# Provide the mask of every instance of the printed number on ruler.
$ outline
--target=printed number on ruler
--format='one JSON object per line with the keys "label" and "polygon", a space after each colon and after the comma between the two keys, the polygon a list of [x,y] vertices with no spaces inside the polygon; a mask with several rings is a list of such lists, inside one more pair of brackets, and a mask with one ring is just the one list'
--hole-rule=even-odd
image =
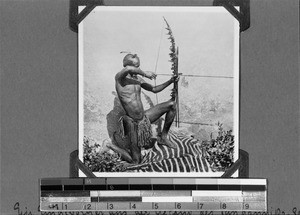
{"label": "printed number on ruler", "polygon": [[250,207],[249,203],[244,203],[243,205],[243,209],[246,210],[250,209]]}
{"label": "printed number on ruler", "polygon": [[58,204],[50,204],[48,207],[53,210],[59,210],[59,208]]}
{"label": "printed number on ruler", "polygon": [[62,204],[62,210],[68,210],[68,205],[63,203]]}
{"label": "printed number on ruler", "polygon": [[85,204],[83,209],[86,210],[91,210],[92,209],[92,205],[90,204]]}
{"label": "printed number on ruler", "polygon": [[204,204],[203,203],[199,203],[198,205],[198,209],[203,209]]}
{"label": "printed number on ruler", "polygon": [[108,203],[107,205],[107,209],[112,210],[114,209],[114,205],[112,203]]}
{"label": "printed number on ruler", "polygon": [[220,209],[226,209],[227,207],[226,203],[220,203]]}

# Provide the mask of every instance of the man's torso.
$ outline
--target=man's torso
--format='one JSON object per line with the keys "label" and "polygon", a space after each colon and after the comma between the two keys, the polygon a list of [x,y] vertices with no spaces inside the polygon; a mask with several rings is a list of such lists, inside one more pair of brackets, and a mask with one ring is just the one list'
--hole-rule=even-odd
{"label": "man's torso", "polygon": [[126,78],[122,79],[118,79],[116,82],[116,88],[120,101],[128,116],[129,116],[133,119],[138,120],[142,119],[144,115],[144,110],[143,105],[141,99],[141,79],[137,77],[130,77],[130,75],[129,74]]}

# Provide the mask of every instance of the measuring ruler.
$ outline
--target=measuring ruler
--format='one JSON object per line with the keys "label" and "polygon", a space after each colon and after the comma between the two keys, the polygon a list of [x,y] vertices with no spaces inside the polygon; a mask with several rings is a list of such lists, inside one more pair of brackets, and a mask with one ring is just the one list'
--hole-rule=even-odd
{"label": "measuring ruler", "polygon": [[40,207],[41,211],[55,212],[60,211],[267,211],[267,179],[227,179],[205,178],[119,178],[75,178],[77,179],[62,178],[58,179],[49,178],[40,180]]}

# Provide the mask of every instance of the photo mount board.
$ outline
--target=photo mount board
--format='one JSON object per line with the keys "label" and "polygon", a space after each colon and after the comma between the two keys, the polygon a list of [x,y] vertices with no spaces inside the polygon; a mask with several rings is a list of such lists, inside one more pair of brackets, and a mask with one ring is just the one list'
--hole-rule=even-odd
{"label": "photo mount board", "polygon": [[[125,25],[120,24],[118,18],[113,18],[115,23],[111,25],[112,19],[107,19],[109,18],[116,17],[116,14],[124,13],[122,14],[127,18],[131,16],[126,15],[126,13],[130,14],[134,13],[138,14],[142,10],[145,14],[139,15],[141,20],[136,20],[138,23],[142,21],[148,22],[148,26],[144,23],[140,24],[141,30],[144,25],[144,32],[139,32],[147,36],[147,31],[152,33],[154,32],[149,30],[149,20],[143,15],[147,14],[147,13],[151,15],[151,22],[153,22],[153,15],[155,15],[161,19],[162,15],[166,15],[165,16],[171,24],[175,38],[176,38],[183,34],[182,39],[176,39],[177,44],[179,44],[181,50],[185,50],[184,47],[187,49],[191,49],[192,45],[187,43],[185,47],[184,41],[186,41],[186,35],[192,37],[195,32],[201,30],[200,27],[193,32],[188,33],[179,27],[175,26],[177,25],[181,19],[176,20],[176,13],[181,13],[182,17],[187,20],[191,19],[191,17],[195,20],[194,18],[200,14],[207,13],[212,13],[223,14],[229,19],[233,22],[231,31],[235,32],[231,36],[233,37],[231,51],[233,52],[231,55],[233,63],[231,63],[232,70],[234,70],[233,74],[229,75],[225,73],[226,74],[215,73],[217,74],[210,73],[202,74],[202,76],[213,76],[217,79],[216,76],[220,76],[227,77],[228,79],[232,78],[232,85],[233,91],[232,95],[233,111],[232,128],[234,135],[235,142],[234,155],[234,161],[238,160],[238,151],[239,149],[238,144],[239,136],[238,138],[239,130],[239,63],[239,32],[238,21],[228,13],[225,8],[221,7],[113,7],[95,7],[92,12],[83,19],[79,24],[79,35],[78,39],[79,43],[79,99],[79,140],[82,140],[84,135],[84,124],[86,123],[84,119],[84,94],[86,91],[85,84],[86,86],[86,80],[100,79],[96,77],[98,72],[89,74],[90,75],[89,79],[85,77],[84,73],[93,63],[96,64],[95,59],[94,62],[89,62],[87,55],[92,56],[98,54],[84,54],[83,50],[90,45],[92,47],[98,47],[91,43],[94,43],[96,44],[102,41],[105,43],[109,43],[109,35],[106,35],[98,41],[94,41],[88,39],[87,45],[84,45],[84,39],[94,34],[94,37],[97,33],[97,31],[93,33],[90,27],[90,33],[84,33],[87,32],[83,30],[85,25],[90,21],[90,25],[93,25],[93,16],[97,16],[96,14],[101,14],[106,13],[108,17],[100,19],[99,25],[94,25],[95,26],[107,25],[105,30],[103,29],[98,30],[99,35],[104,34],[107,32],[111,31],[111,33],[122,33],[122,37],[126,37],[126,32],[126,28],[121,29],[116,31],[119,27]],[[182,177],[180,176],[189,177],[220,177],[225,171],[221,171],[219,172],[173,172],[155,173],[151,172],[149,173],[138,173],[124,172],[120,173],[110,172],[103,172],[99,173],[93,172],[96,176],[111,177],[128,177],[132,176],[141,177],[147,176],[164,177]],[[198,84],[192,83],[194,78],[198,73],[190,74],[186,74],[185,71],[182,71],[186,82],[180,85],[183,85],[189,83],[194,86]],[[185,60],[184,56],[196,56],[191,52],[183,52],[179,57],[180,65],[184,65]],[[119,65],[123,56],[118,53],[119,56],[115,55],[114,58],[117,59],[110,63],[111,64],[107,63],[107,68],[108,68],[115,63]],[[89,52],[100,52],[97,57],[107,57],[107,53],[104,52],[105,48],[99,51],[100,47],[97,51],[92,50]],[[158,39],[151,36],[148,36],[144,42],[146,44],[148,40],[150,45],[154,46],[151,40],[155,40],[156,44]],[[83,162],[83,148],[79,141],[79,159]],[[116,53],[120,51],[127,51],[125,46],[121,46],[117,47],[113,47]],[[209,32],[210,36],[215,35],[210,28],[206,26],[206,30]],[[219,57],[219,63],[224,64],[228,63],[228,59],[222,60],[225,62],[220,62],[223,58]],[[114,79],[112,75],[109,80],[105,80],[106,83],[111,80],[111,85],[114,85]],[[152,56],[157,55],[157,47],[152,50]],[[157,29],[159,34],[162,34],[161,28],[161,22]],[[150,64],[148,64],[148,68],[152,69],[155,60],[153,57],[152,61],[152,68]],[[227,54],[226,48],[223,47],[223,54]],[[150,58],[146,53],[143,59],[148,59]],[[168,64],[164,65],[161,65],[166,71]],[[200,35],[194,39],[197,40],[201,40],[201,35]],[[200,25],[200,22],[195,21],[194,24],[198,24],[193,27]],[[211,83],[212,86],[217,86],[218,84],[216,80],[216,83]],[[151,47],[142,47],[146,50],[152,49]],[[164,42],[169,45],[167,39],[163,38]],[[207,50],[212,50],[214,47],[207,47],[206,46]],[[114,73],[118,72],[117,66],[113,71]],[[218,22],[215,24],[219,24],[222,32],[222,27],[225,28]],[[98,68],[95,64],[91,70]],[[167,52],[164,52],[166,49],[161,51],[160,55]],[[211,64],[207,64],[205,68],[209,68]],[[127,34],[131,36],[131,31],[128,31]],[[185,23],[181,23],[181,27],[184,27]],[[138,48],[134,44],[130,47]],[[211,68],[216,72],[218,68]],[[193,63],[197,64],[197,60],[194,60]],[[107,99],[102,96],[102,101]],[[112,47],[106,47],[106,50],[108,50]],[[205,55],[202,54],[202,58],[205,59]],[[141,64],[145,63],[145,61],[141,60]],[[227,66],[227,70],[230,71],[228,64]],[[185,69],[179,68],[180,72]],[[98,84],[93,82],[94,87]],[[212,18],[208,18],[208,20],[212,21]],[[141,41],[139,41],[139,45],[142,45]],[[222,45],[226,45],[226,40]],[[77,8],[81,11],[82,11],[82,8]],[[111,100],[111,104],[113,105],[113,100]],[[218,43],[214,41],[210,43]],[[207,52],[208,56],[211,52]],[[222,54],[220,51],[220,53],[216,52],[220,55]],[[161,74],[166,76],[169,74]],[[202,80],[203,83],[208,82]],[[185,95],[188,95],[188,91],[187,91]],[[237,177],[237,173],[233,176]],[[168,60],[164,57],[165,58],[164,62]],[[164,60],[158,59],[162,62]],[[172,15],[174,18],[172,21]],[[215,47],[216,50],[219,47]],[[202,77],[196,77],[201,79]],[[207,103],[207,100],[203,101]],[[210,124],[208,123],[202,123],[205,124]],[[141,53],[141,50],[138,51]],[[183,58],[180,57],[183,55]],[[213,123],[216,124],[216,121]],[[127,48],[131,46],[127,46]],[[170,69],[169,72],[171,74]],[[158,79],[160,78],[158,75]],[[206,117],[210,115],[208,114]],[[104,129],[102,133],[104,133]]]}

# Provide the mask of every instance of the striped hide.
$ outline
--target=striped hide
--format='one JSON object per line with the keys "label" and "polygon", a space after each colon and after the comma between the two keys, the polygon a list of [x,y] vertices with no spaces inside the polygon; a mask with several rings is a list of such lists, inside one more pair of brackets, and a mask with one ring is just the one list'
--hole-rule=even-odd
{"label": "striped hide", "polygon": [[129,166],[124,170],[127,172],[213,172],[208,162],[204,157],[202,153],[201,143],[196,139],[180,134],[178,134],[173,131],[169,131],[169,140],[177,145],[176,149],[170,148],[164,145],[159,145],[155,143],[154,147],[146,151],[145,151],[144,155],[140,164]]}

